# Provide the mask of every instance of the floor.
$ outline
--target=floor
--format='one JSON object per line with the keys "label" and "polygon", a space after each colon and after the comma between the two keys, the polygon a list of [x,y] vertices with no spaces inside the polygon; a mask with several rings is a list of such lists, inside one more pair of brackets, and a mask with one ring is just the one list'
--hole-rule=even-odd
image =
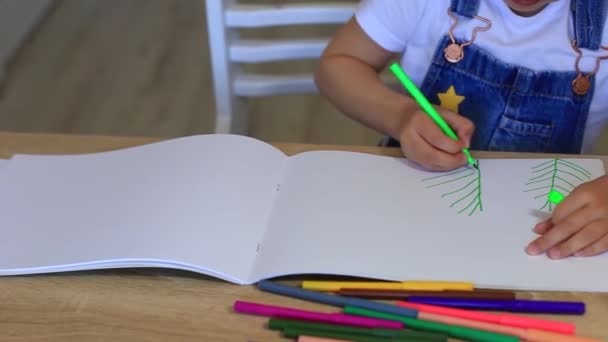
{"label": "floor", "polygon": [[[141,135],[169,137],[212,132],[213,125],[213,103],[204,0],[122,0],[118,1],[90,0],[63,0],[58,2],[39,28],[19,51],[9,66],[6,79],[0,87],[0,130],[83,133],[121,135]],[[268,141],[355,144],[375,144],[380,136],[345,117],[318,95],[263,98],[250,101],[249,108],[252,114],[249,135]],[[250,36],[277,36],[290,34],[331,35],[336,27],[323,27],[302,33],[299,29],[244,32]],[[277,73],[290,68],[312,70],[313,62],[299,61],[276,65]],[[269,65],[256,65],[249,68],[269,69]]]}
{"label": "floor", "polygon": [[[201,0],[59,0],[39,27],[17,53],[9,65],[5,80],[0,85],[0,130],[171,137],[212,132],[214,104],[212,95],[209,53],[206,28],[205,2]],[[375,145],[381,135],[347,118],[318,95],[276,97],[252,100],[248,105],[252,116],[248,134],[264,141]],[[242,33],[254,37],[313,36],[332,35],[335,26],[314,28],[270,29]],[[298,70],[312,70],[314,63],[306,60],[272,65],[273,71]],[[608,138],[606,134],[597,153],[608,154]],[[244,0],[252,3],[269,2],[286,2],[295,0]],[[269,70],[270,65],[253,65],[251,69]]]}

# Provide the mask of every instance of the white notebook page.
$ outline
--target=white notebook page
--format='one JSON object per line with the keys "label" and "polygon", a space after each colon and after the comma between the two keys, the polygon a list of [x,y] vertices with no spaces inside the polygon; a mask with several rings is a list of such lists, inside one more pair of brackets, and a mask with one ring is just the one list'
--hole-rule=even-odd
{"label": "white notebook page", "polygon": [[[332,151],[305,153],[291,158],[288,163],[288,170],[256,268],[256,274],[261,278],[298,273],[338,274],[397,280],[439,280],[472,281],[477,285],[498,288],[561,290],[608,290],[608,254],[588,259],[581,258],[553,261],[544,256],[528,256],[523,249],[535,236],[531,228],[549,212],[540,210],[546,200],[539,191],[524,191],[547,185],[546,176],[534,179],[552,171],[542,166],[532,169],[546,160],[481,160],[481,207],[468,216],[476,205],[475,201],[462,214],[457,213],[476,198],[464,196],[475,189],[475,177],[463,173],[451,175],[449,179],[463,179],[430,187],[449,178],[426,178],[448,174],[422,171],[400,159]],[[603,174],[603,164],[597,160],[575,161],[593,174],[591,179]],[[466,198],[451,208],[451,204],[460,198]],[[526,185],[530,179],[543,181]],[[573,171],[567,165],[562,167],[566,172]],[[566,173],[563,177],[575,184]],[[451,195],[441,196],[454,191]]]}
{"label": "white notebook page", "polygon": [[0,172],[0,214],[2,218],[0,248],[0,270],[4,274],[52,271],[45,266],[73,264],[118,259],[125,263],[138,264],[165,261],[206,268],[214,275],[236,282],[244,282],[249,275],[256,253],[257,244],[262,238],[286,156],[271,146],[249,138],[234,136],[196,136],[106,153],[77,156],[17,156]]}

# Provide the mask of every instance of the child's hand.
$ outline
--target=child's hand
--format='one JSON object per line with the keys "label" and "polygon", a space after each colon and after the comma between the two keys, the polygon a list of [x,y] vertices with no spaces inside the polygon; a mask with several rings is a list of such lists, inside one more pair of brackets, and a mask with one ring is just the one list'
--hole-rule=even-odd
{"label": "child's hand", "polygon": [[604,176],[579,186],[556,207],[551,218],[538,224],[534,229],[535,232],[542,235],[528,246],[527,253],[537,255],[548,251],[549,258],[560,259],[573,255],[580,256],[592,256],[608,251],[608,177]]}
{"label": "child's hand", "polygon": [[401,144],[401,148],[405,156],[427,168],[434,170],[450,170],[461,166],[467,163],[467,159],[461,149],[468,148],[474,129],[473,123],[465,117],[445,109],[436,107],[438,111],[458,136],[460,140],[456,141],[446,135],[432,119],[426,114],[422,110],[418,110],[405,118],[401,126],[399,139]]}

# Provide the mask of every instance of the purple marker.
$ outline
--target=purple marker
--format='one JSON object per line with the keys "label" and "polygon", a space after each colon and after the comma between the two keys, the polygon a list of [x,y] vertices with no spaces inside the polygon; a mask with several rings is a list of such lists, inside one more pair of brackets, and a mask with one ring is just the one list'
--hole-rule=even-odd
{"label": "purple marker", "polygon": [[544,314],[558,314],[581,315],[585,314],[585,303],[579,302],[550,301],[532,300],[495,300],[473,299],[446,298],[440,297],[424,297],[410,296],[407,300],[408,302],[473,310],[505,311],[510,312],[535,313]]}

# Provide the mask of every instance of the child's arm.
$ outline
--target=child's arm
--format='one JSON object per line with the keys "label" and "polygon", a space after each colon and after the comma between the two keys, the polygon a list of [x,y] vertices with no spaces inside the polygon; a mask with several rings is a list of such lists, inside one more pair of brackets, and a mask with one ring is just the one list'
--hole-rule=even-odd
{"label": "child's arm", "polygon": [[451,169],[466,164],[467,160],[461,150],[468,146],[473,130],[473,124],[462,116],[443,109],[438,109],[460,137],[458,142],[448,138],[420,108],[414,100],[391,89],[384,84],[379,75],[393,57],[393,53],[376,44],[362,29],[354,17],[339,30],[324,52],[315,74],[315,81],[321,93],[325,96],[340,110],[350,117],[401,142],[403,153],[410,159],[432,169]]}
{"label": "child's arm", "polygon": [[315,79],[321,93],[336,105],[338,109],[353,118],[374,129],[378,130],[395,138],[399,137],[399,128],[403,119],[403,113],[415,111],[416,107],[414,102],[386,87],[378,75],[386,66],[393,56],[392,52],[383,49],[366,36],[354,17],[343,27],[339,30],[324,52],[315,75]]}

